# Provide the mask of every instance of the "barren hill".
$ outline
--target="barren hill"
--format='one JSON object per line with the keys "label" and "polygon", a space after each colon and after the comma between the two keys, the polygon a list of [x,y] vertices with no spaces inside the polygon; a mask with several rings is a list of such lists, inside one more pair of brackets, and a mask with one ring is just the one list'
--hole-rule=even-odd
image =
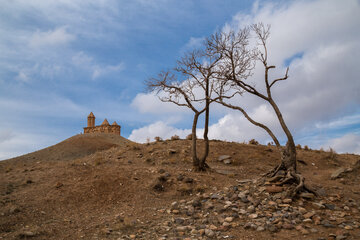
{"label": "barren hill", "polygon": [[360,202],[359,169],[356,163],[360,159],[357,155],[299,149],[299,170],[306,177],[306,181],[319,191],[319,196],[306,195],[292,200],[287,198],[282,189],[263,181],[260,176],[278,163],[279,154],[273,146],[252,145],[215,141],[211,141],[209,163],[211,171],[204,173],[191,172],[190,141],[186,140],[169,141],[146,144],[136,144],[121,137],[101,135],[77,135],[51,147],[16,158],[0,162],[0,239],[200,239],[360,239]]}
{"label": "barren hill", "polygon": [[118,135],[110,134],[95,134],[79,134],[69,138],[57,144],[41,150],[18,157],[11,159],[13,161],[27,161],[25,160],[45,161],[62,160],[62,161],[74,159],[86,156],[94,153],[98,151],[106,150],[113,147],[122,146],[126,144],[137,144],[130,141],[125,138]]}

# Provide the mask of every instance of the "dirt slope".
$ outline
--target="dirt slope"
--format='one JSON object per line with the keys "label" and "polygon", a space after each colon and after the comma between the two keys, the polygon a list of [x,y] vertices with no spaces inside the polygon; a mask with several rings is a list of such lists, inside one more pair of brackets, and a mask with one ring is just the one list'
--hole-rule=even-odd
{"label": "dirt slope", "polygon": [[[190,140],[169,141],[147,144],[137,144],[120,137],[105,135],[78,135],[46,149],[10,160],[0,162],[0,239],[258,239],[356,239],[360,238],[359,221],[360,195],[360,187],[357,183],[360,179],[357,169],[352,169],[335,179],[330,181],[332,173],[341,167],[353,168],[360,157],[356,155],[340,155],[328,152],[299,150],[298,156],[305,164],[299,164],[299,169],[304,175],[309,183],[320,192],[321,196],[310,200],[299,198],[289,204],[281,193],[268,193],[260,183],[259,176],[269,170],[277,164],[279,154],[274,147],[212,141],[209,162],[212,170],[206,173],[195,173],[191,171]],[[232,162],[228,165],[218,161],[220,155],[228,155]],[[323,209],[321,206],[334,206],[334,210]],[[314,212],[309,219],[301,215]],[[288,218],[289,213],[294,219]],[[268,220],[271,224],[262,222]]]}

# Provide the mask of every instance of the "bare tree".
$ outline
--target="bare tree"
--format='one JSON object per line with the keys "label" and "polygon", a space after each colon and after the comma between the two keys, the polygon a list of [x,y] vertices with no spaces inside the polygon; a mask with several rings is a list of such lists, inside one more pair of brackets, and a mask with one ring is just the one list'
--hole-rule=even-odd
{"label": "bare tree", "polygon": [[[201,51],[197,50],[185,55],[182,59],[177,62],[177,67],[171,71],[161,72],[158,77],[149,79],[146,83],[149,91],[156,91],[161,101],[173,103],[177,105],[186,107],[192,110],[194,114],[192,128],[192,149],[193,167],[195,171],[205,171],[208,166],[206,162],[209,152],[208,126],[209,122],[210,104],[218,99],[213,97],[216,86],[214,85],[220,83],[214,80],[216,65],[220,58],[219,54],[213,54],[205,50]],[[204,136],[204,152],[201,157],[198,156],[197,151],[197,138],[196,133],[199,116],[205,112]],[[177,80],[180,76],[181,80]]]}
{"label": "bare tree", "polygon": [[[207,43],[208,47],[219,53],[223,58],[219,61],[222,71],[218,76],[219,80],[230,86],[240,93],[246,92],[262,99],[269,103],[273,109],[278,119],[282,129],[287,138],[287,143],[285,148],[281,147],[279,142],[274,133],[265,125],[256,121],[250,117],[242,107],[233,105],[225,101],[220,97],[217,101],[225,106],[234,109],[238,110],[253,124],[264,129],[272,138],[274,142],[281,150],[282,154],[281,163],[272,171],[268,174],[272,181],[281,181],[280,184],[295,182],[297,186],[290,190],[289,194],[294,196],[299,192],[306,190],[311,192],[315,192],[304,185],[304,177],[297,172],[296,149],[293,137],[285,121],[279,108],[272,95],[272,89],[277,83],[288,79],[288,67],[283,77],[271,80],[269,78],[269,70],[276,67],[268,64],[268,57],[267,42],[270,32],[270,27],[261,23],[255,24],[248,28],[241,29],[238,33],[230,32],[223,32],[217,33],[208,39]],[[254,66],[256,60],[260,61],[264,68],[264,75],[265,93],[261,92],[257,86],[248,82],[247,78],[252,75],[249,72]],[[249,40],[253,32],[261,49],[257,48],[253,49],[249,48]],[[278,174],[283,169],[284,175]]]}

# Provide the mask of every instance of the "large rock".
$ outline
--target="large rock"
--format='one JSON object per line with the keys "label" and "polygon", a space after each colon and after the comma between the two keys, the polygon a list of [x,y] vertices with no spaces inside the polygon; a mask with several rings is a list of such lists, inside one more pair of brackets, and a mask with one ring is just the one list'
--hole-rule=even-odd
{"label": "large rock", "polygon": [[266,191],[269,193],[278,193],[283,191],[283,187],[279,186],[278,186],[272,185],[274,186],[268,186],[266,187]]}
{"label": "large rock", "polygon": [[311,193],[305,192],[301,192],[299,196],[306,199],[314,199],[315,197],[315,195]]}
{"label": "large rock", "polygon": [[346,172],[346,168],[341,167],[341,168],[338,169],[334,171],[331,175],[331,179],[333,180],[340,177],[342,175]]}
{"label": "large rock", "polygon": [[218,161],[223,162],[226,160],[231,159],[231,156],[227,155],[222,155],[218,157]]}

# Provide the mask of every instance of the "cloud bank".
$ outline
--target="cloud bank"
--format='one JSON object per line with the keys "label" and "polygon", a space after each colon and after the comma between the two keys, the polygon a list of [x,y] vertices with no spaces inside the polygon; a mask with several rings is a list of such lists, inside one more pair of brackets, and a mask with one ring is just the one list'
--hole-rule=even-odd
{"label": "cloud bank", "polygon": [[[319,1],[295,1],[280,5],[275,2],[268,3],[256,2],[250,14],[240,12],[233,17],[232,21],[224,25],[223,30],[237,29],[252,23],[261,22],[271,25],[271,35],[268,43],[269,55],[269,63],[277,66],[276,70],[271,72],[271,78],[282,77],[288,64],[290,68],[289,79],[275,86],[273,95],[278,103],[287,123],[294,134],[297,142],[317,148],[328,145],[332,146],[336,151],[360,153],[358,145],[352,142],[359,139],[360,134],[349,134],[349,125],[353,123],[351,132],[355,128],[359,129],[360,97],[360,83],[358,79],[357,63],[360,56],[360,32],[357,25],[360,21],[360,3],[354,0],[345,2],[317,0]],[[254,137],[264,143],[270,139],[263,130],[252,126],[238,113],[230,111],[211,125],[209,135],[212,138],[237,141],[246,141]],[[250,115],[259,121],[267,124],[279,135],[281,140],[285,139],[274,114],[270,107],[258,100],[246,95],[238,102],[242,107],[246,106]],[[154,125],[150,125],[133,131],[137,134],[132,136],[132,140],[143,141],[141,130],[149,138]],[[135,106],[139,106],[139,100],[147,98],[146,105],[157,104],[153,94],[139,94],[135,99]],[[263,84],[263,68],[256,68],[252,81],[258,85]],[[158,107],[152,112],[168,111]],[[326,136],[321,139],[317,135]]]}

